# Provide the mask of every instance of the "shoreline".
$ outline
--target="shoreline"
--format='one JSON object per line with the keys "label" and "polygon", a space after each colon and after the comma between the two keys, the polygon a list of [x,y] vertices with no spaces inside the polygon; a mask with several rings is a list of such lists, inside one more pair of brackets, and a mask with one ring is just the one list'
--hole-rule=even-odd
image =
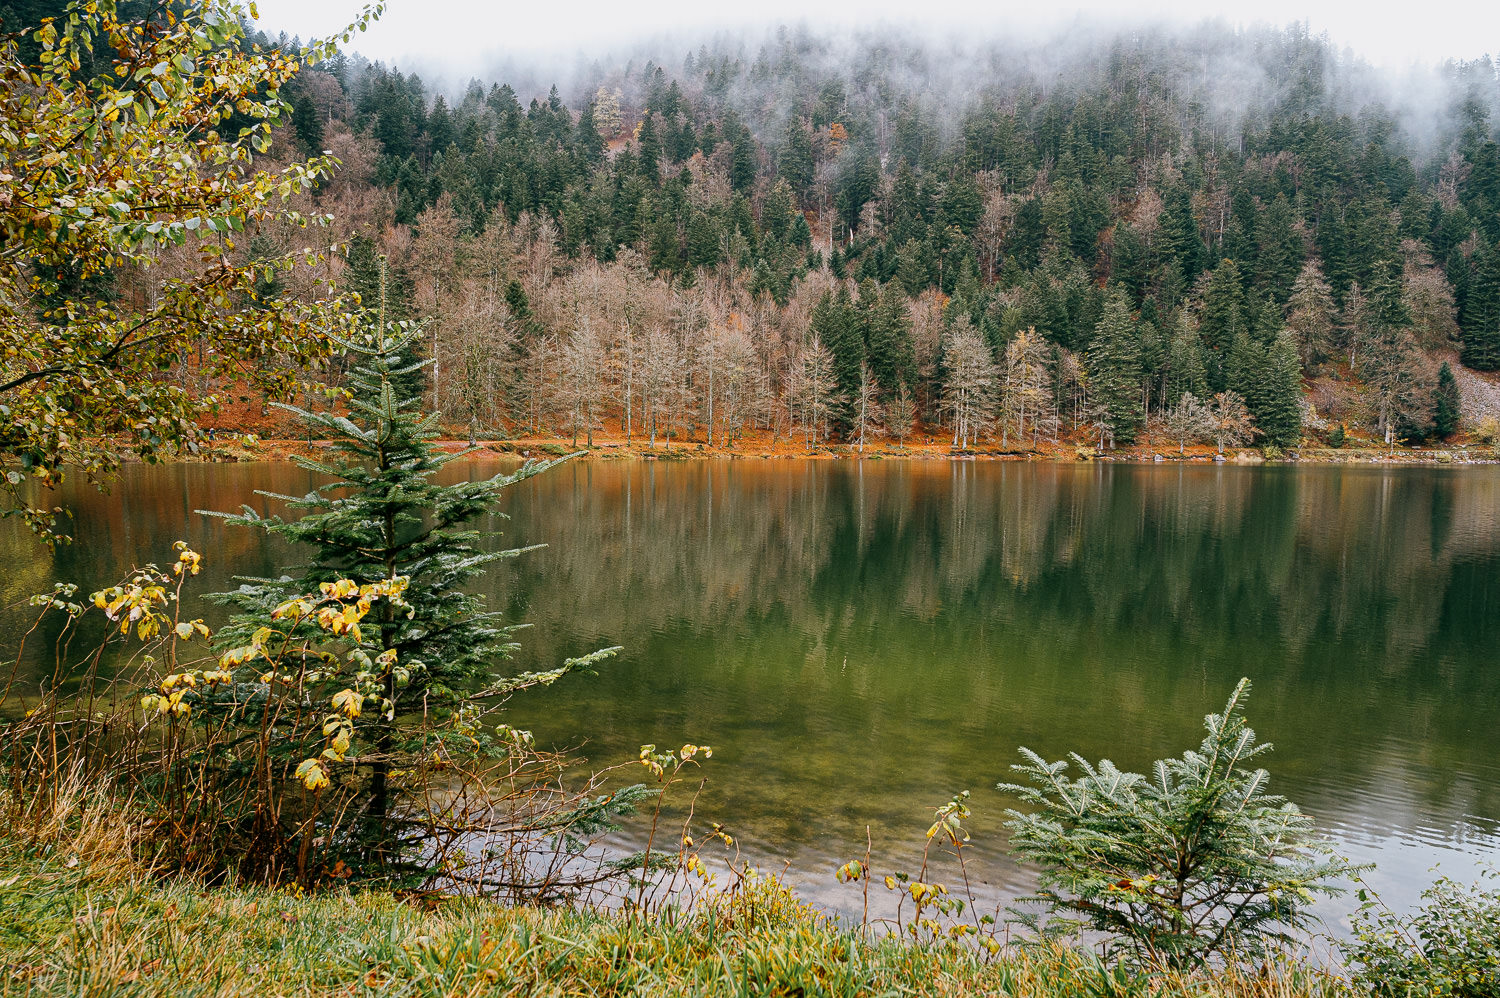
{"label": "shoreline", "polygon": [[[1089,445],[1049,444],[1026,450],[980,447],[960,449],[932,440],[916,441],[908,445],[868,444],[862,451],[857,444],[819,444],[811,446],[753,440],[727,447],[698,441],[676,441],[669,447],[659,442],[655,449],[641,439],[597,438],[592,445],[566,437],[528,437],[482,440],[473,445],[479,456],[527,458],[558,457],[577,452],[586,460],[630,460],[672,462],[715,460],[814,460],[837,461],[878,460],[1034,462],[1077,464],[1096,463],[1144,465],[1260,465],[1479,466],[1500,464],[1500,446],[1468,445],[1388,449],[1384,446],[1302,449],[1269,456],[1258,448],[1229,448],[1221,455],[1212,447],[1158,449],[1148,444],[1101,451]],[[197,455],[180,455],[173,460],[190,463],[232,463],[252,461],[283,461],[326,454],[330,445],[318,440],[250,437],[212,445]],[[465,439],[443,439],[438,444],[451,453],[471,449]]]}

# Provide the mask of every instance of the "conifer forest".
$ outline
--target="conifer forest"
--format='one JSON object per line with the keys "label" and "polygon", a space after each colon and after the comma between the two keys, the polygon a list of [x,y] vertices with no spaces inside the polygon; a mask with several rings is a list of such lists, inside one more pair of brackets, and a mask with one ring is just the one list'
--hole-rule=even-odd
{"label": "conifer forest", "polygon": [[[805,30],[593,66],[563,87],[479,78],[448,94],[416,74],[342,53],[295,76],[283,90],[293,113],[275,140],[288,158],[331,150],[343,165],[308,195],[308,208],[333,213],[348,251],[326,265],[340,285],[373,300],[379,259],[389,260],[392,314],[430,322],[418,350],[433,361],[422,386],[450,422],[476,433],[588,437],[608,425],[627,436],[729,445],[751,428],[813,443],[931,430],[962,446],[1014,446],[1066,436],[1121,446],[1154,426],[1167,438],[1293,447],[1339,428],[1412,443],[1447,437],[1497,416],[1494,383],[1472,373],[1500,370],[1500,88],[1491,62],[1450,63],[1421,80],[1424,104],[1304,30],[1197,30],[1069,40],[1055,54],[980,47],[956,68],[932,45],[874,36],[836,42]],[[300,234],[266,230],[249,239],[249,255],[295,250]]]}

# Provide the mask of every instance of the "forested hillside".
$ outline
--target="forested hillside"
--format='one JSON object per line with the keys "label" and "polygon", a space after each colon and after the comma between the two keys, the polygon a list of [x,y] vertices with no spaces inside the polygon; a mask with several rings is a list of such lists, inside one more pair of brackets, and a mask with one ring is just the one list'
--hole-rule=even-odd
{"label": "forested hillside", "polygon": [[[549,93],[518,92],[504,80],[474,80],[456,96],[431,92],[418,76],[350,55],[303,71],[284,92],[297,111],[272,158],[331,149],[345,164],[313,199],[351,244],[330,275],[372,304],[386,259],[388,308],[401,317],[428,320],[424,382],[451,424],[479,433],[623,433],[730,444],[752,427],[812,442],[927,429],[962,445],[1021,446],[1070,434],[1109,446],[1142,437],[1290,446],[1340,430],[1410,440],[1495,429],[1482,372],[1500,369],[1500,86],[1492,63],[1450,64],[1422,79],[1421,97],[1304,32],[1205,28],[1068,41],[1068,48],[979,47],[958,55],[933,43],[832,39],[785,29],[766,39],[601,65]],[[260,230],[241,248],[257,255],[295,249],[305,234]],[[110,293],[144,293],[125,277]]]}

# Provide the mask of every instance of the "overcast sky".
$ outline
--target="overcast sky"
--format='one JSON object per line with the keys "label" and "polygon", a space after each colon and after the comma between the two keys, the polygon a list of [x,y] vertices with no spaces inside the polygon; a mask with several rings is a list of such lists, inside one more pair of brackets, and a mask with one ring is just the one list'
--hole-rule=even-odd
{"label": "overcast sky", "polygon": [[[556,0],[509,3],[486,0],[390,0],[382,20],[348,47],[371,58],[438,71],[454,80],[481,74],[501,61],[573,63],[579,54],[603,53],[622,42],[658,36],[664,32],[696,34],[747,26],[758,34],[779,23],[838,28],[859,24],[918,22],[930,30],[973,36],[1025,29],[1053,29],[1074,19],[1153,20],[1168,17],[1191,22],[1215,17],[1235,24],[1307,22],[1313,34],[1327,33],[1334,42],[1377,64],[1397,68],[1451,58],[1473,58],[1500,50],[1500,3],[1495,0],[1238,0],[1157,0],[1153,3],[1112,3],[1102,0],[1060,5],[1047,14],[1038,14],[1046,0],[962,0],[923,4],[905,0],[825,0],[820,5],[801,0],[749,0],[745,3],[681,0],[632,3],[619,0]],[[363,0],[258,0],[262,28],[310,37],[327,34],[353,19]]]}

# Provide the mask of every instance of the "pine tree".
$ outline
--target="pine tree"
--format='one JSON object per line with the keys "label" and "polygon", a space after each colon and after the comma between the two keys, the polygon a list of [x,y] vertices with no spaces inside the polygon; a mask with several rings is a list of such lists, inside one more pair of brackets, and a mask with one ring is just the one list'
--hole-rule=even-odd
{"label": "pine tree", "polygon": [[1247,396],[1252,417],[1270,444],[1283,448],[1294,447],[1300,442],[1302,427],[1301,403],[1302,393],[1301,368],[1296,343],[1291,333],[1283,331],[1265,351],[1254,400]]}
{"label": "pine tree", "polygon": [[659,162],[661,151],[661,143],[652,114],[647,113],[639,127],[637,138],[637,153],[641,174],[655,184],[659,179]]}
{"label": "pine tree", "polygon": [[1296,339],[1304,364],[1311,368],[1323,364],[1328,358],[1337,316],[1337,309],[1329,287],[1316,260],[1310,258],[1304,265],[1292,288],[1292,292],[1287,304],[1287,325]]}
{"label": "pine tree", "polygon": [[1435,432],[1441,438],[1448,438],[1458,429],[1460,414],[1460,396],[1456,379],[1449,363],[1444,362],[1439,371],[1436,387],[1433,407]]}
{"label": "pine tree", "polygon": [[1462,318],[1462,360],[1465,365],[1480,370],[1500,370],[1500,248],[1489,246],[1475,256],[1473,279],[1464,303]]}
{"label": "pine tree", "polygon": [[1204,287],[1200,323],[1200,333],[1208,350],[1206,374],[1209,386],[1215,392],[1224,390],[1228,379],[1227,371],[1230,353],[1238,336],[1247,330],[1248,319],[1240,269],[1234,261],[1226,259],[1213,270]]}
{"label": "pine tree", "polygon": [[1200,336],[1190,316],[1184,310],[1179,313],[1170,343],[1168,354],[1169,375],[1168,379],[1167,406],[1175,406],[1183,394],[1190,393],[1200,398],[1206,396],[1207,384],[1202,357]]}
{"label": "pine tree", "polygon": [[1123,292],[1117,290],[1108,296],[1088,354],[1089,385],[1092,399],[1107,411],[1107,421],[1115,443],[1132,444],[1141,424],[1141,409],[1139,404],[1141,375],[1139,342],[1128,302]]}
{"label": "pine tree", "polygon": [[[485,551],[471,522],[494,511],[500,492],[559,463],[528,463],[517,471],[482,480],[441,484],[435,479],[448,463],[469,453],[447,454],[435,447],[436,417],[419,413],[416,400],[401,398],[394,383],[411,371],[402,358],[410,352],[416,331],[381,314],[368,335],[339,344],[361,360],[349,375],[348,415],[284,407],[335,442],[331,460],[296,459],[300,467],[329,481],[303,497],[272,495],[303,515],[295,519],[261,516],[247,506],[243,514],[218,516],[311,551],[311,560],[279,579],[249,579],[236,591],[215,597],[236,612],[218,638],[228,646],[251,644],[261,628],[282,626],[289,602],[345,579],[361,585],[405,579],[405,610],[381,600],[354,641],[366,653],[378,692],[363,727],[367,743],[358,754],[363,783],[350,848],[373,867],[399,873],[420,847],[420,837],[405,833],[406,823],[393,821],[400,804],[404,766],[453,738],[465,754],[478,743],[472,735],[480,715],[520,687],[550,683],[599,656],[570,661],[554,672],[503,678],[497,668],[513,649],[512,632],[466,585],[492,562],[525,550]],[[316,670],[321,660],[314,655],[301,665]],[[300,625],[316,635],[315,623]]]}

